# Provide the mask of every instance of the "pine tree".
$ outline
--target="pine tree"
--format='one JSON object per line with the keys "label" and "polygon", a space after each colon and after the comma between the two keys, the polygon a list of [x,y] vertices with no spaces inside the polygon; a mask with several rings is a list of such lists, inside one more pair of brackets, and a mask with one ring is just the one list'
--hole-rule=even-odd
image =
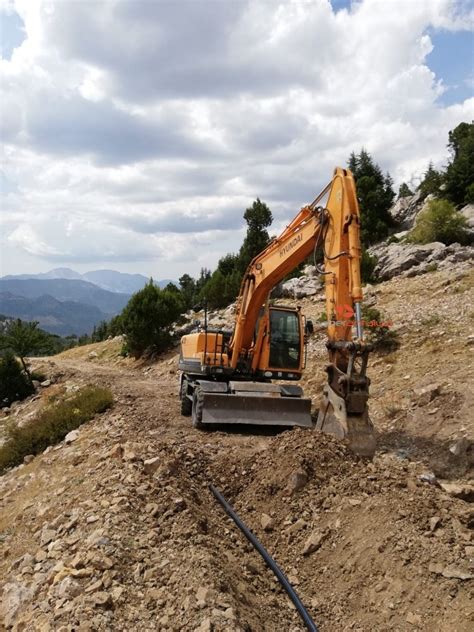
{"label": "pine tree", "polygon": [[455,129],[449,132],[449,139],[448,146],[451,152],[452,160],[447,168],[445,176],[445,196],[458,207],[470,203],[474,203],[474,123],[469,123],[462,122]]}
{"label": "pine tree", "polygon": [[431,194],[436,196],[440,194],[441,187],[443,183],[443,174],[439,171],[435,169],[432,162],[430,162],[426,171],[424,174],[423,179],[419,187],[422,197],[425,198]]}
{"label": "pine tree", "polygon": [[363,246],[367,247],[387,237],[389,230],[393,225],[393,220],[389,212],[395,196],[392,186],[393,182],[389,174],[384,175],[380,167],[375,164],[370,154],[363,148],[358,155],[352,152],[348,161],[348,165],[356,180],[361,217],[361,241]]}
{"label": "pine tree", "polygon": [[406,183],[404,182],[400,185],[398,195],[399,198],[409,197],[413,195],[413,193]]}
{"label": "pine tree", "polygon": [[161,289],[154,284],[151,278],[149,283],[141,290],[132,296],[122,313],[122,326],[127,339],[128,350],[135,357],[140,357],[146,350],[163,351],[171,342],[170,327],[184,309],[184,305],[178,289]]}
{"label": "pine tree", "polygon": [[242,273],[246,270],[251,260],[261,252],[268,244],[270,240],[269,235],[266,229],[270,226],[273,220],[272,214],[267,205],[258,198],[253,202],[252,206],[246,209],[244,216],[248,226],[246,236],[239,252],[239,267]]}

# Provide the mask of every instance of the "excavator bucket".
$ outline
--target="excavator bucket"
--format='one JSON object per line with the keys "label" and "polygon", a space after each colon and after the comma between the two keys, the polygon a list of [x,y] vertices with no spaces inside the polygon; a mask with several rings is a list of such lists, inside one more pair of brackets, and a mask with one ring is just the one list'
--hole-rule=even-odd
{"label": "excavator bucket", "polygon": [[246,424],[278,426],[298,426],[311,428],[313,425],[311,417],[311,400],[298,397],[286,397],[274,392],[264,394],[257,392],[222,393],[208,392],[203,394],[202,424]]}
{"label": "excavator bucket", "polygon": [[348,412],[345,400],[337,395],[328,385],[324,389],[323,400],[321,404],[316,424],[316,429],[326,433],[331,434],[347,443],[349,447],[356,455],[367,458],[373,458],[376,448],[376,444],[374,428],[368,414],[367,404],[365,404],[362,411],[356,414]]}

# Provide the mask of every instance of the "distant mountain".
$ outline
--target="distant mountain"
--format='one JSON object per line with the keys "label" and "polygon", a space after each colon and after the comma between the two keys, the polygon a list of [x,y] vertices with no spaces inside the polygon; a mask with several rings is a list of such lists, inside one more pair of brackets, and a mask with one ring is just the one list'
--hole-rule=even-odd
{"label": "distant mountain", "polygon": [[51,333],[63,335],[90,333],[95,325],[104,320],[110,318],[110,314],[105,314],[98,308],[92,305],[71,301],[60,301],[49,295],[44,295],[34,298],[27,298],[23,296],[17,296],[9,292],[0,292],[0,312],[8,317],[20,318],[26,321],[38,321],[41,328]]}
{"label": "distant mountain", "polygon": [[141,289],[147,284],[149,279],[143,275],[123,273],[112,270],[98,270],[89,272],[83,274],[82,278],[99,286],[104,289],[115,292],[121,292],[129,294],[133,294]]}
{"label": "distant mountain", "polygon": [[[113,292],[119,293],[132,294],[142,289],[149,279],[145,275],[123,273],[112,270],[97,270],[81,274],[69,268],[57,268],[45,273],[14,275],[7,275],[0,278],[4,280],[48,279],[57,279],[80,280],[91,282],[103,289]],[[169,278],[155,282],[161,288],[167,285],[170,281]]]}
{"label": "distant mountain", "polygon": [[[69,301],[87,304],[95,307],[105,314],[114,315],[120,312],[130,299],[130,294],[121,294],[103,289],[89,282],[81,280],[57,279],[2,279],[0,281],[0,292],[7,292],[16,296],[31,299],[35,299],[47,294],[60,302]],[[0,305],[0,312],[5,312]]]}
{"label": "distant mountain", "polygon": [[31,274],[11,275],[7,275],[1,278],[8,280],[21,280],[34,278],[39,279],[55,279],[62,278],[60,279],[78,280],[82,280],[82,275],[68,268],[57,268],[45,273]]}

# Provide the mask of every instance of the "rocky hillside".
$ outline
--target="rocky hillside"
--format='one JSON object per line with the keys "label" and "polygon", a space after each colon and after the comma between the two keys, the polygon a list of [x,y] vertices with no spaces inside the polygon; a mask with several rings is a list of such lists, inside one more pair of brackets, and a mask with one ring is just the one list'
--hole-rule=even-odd
{"label": "rocky hillside", "polygon": [[[304,630],[301,620],[272,575],[215,502],[208,489],[209,481],[221,489],[287,574],[321,631],[471,630],[474,619],[471,594],[474,571],[474,543],[472,539],[473,462],[472,375],[473,272],[465,261],[409,278],[398,277],[366,289],[366,300],[391,320],[402,344],[398,350],[371,356],[371,414],[379,435],[377,453],[372,463],[356,459],[340,443],[311,431],[296,430],[277,433],[267,429],[197,431],[179,414],[175,349],[154,363],[141,363],[120,357],[120,340],[74,349],[47,361],[33,361],[50,378],[37,396],[4,412],[0,422],[29,423],[38,409],[89,382],[111,386],[116,400],[114,408],[88,423],[63,442],[0,477],[0,589],[3,593],[0,618],[7,630],[102,630],[245,631]],[[325,334],[318,326],[310,340],[304,388],[317,407],[324,376]],[[318,288],[314,294],[300,300],[304,311],[316,323],[325,303]],[[232,309],[211,315],[213,324],[230,325]]]}

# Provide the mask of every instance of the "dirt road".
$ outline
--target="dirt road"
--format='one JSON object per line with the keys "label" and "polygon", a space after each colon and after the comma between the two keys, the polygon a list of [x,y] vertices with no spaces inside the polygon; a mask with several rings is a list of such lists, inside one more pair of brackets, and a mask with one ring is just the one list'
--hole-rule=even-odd
{"label": "dirt road", "polygon": [[271,574],[213,499],[206,485],[211,481],[220,488],[282,567],[322,631],[361,630],[471,630],[473,617],[470,595],[473,550],[471,542],[472,513],[468,502],[426,482],[426,464],[410,459],[395,446],[378,453],[371,464],[355,459],[341,444],[311,431],[296,430],[278,433],[264,430],[198,432],[180,415],[173,354],[150,367],[65,356],[42,362],[60,384],[70,390],[88,382],[112,387],[116,401],[113,409],[80,428],[78,439],[69,444],[62,443],[0,479],[1,503],[0,532],[4,551],[0,560],[5,624],[20,630],[206,630],[299,631],[304,629],[295,610]]}

